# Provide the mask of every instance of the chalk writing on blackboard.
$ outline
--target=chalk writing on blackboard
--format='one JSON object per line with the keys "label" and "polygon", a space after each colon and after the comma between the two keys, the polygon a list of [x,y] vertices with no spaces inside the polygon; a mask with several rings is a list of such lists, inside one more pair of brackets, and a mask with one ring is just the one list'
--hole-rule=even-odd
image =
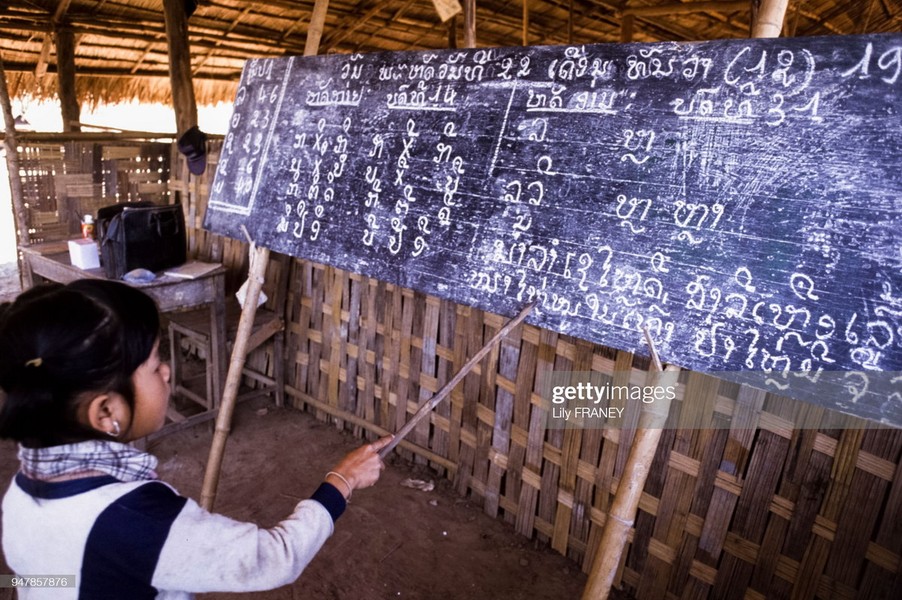
{"label": "chalk writing on blackboard", "polygon": [[[902,123],[898,90],[902,58],[902,35],[457,50],[252,60],[245,67],[205,219],[206,228],[238,238],[243,223],[260,245],[510,316],[527,302],[538,301],[531,323],[625,350],[644,352],[642,331],[648,328],[663,359],[697,370],[758,378],[760,385],[871,419],[902,426],[902,315]],[[830,373],[837,395],[803,389]]]}

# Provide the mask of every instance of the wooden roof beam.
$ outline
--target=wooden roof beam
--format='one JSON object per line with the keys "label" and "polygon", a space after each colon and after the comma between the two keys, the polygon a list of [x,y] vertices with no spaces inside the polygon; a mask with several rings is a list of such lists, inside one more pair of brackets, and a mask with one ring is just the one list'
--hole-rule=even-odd
{"label": "wooden roof beam", "polygon": [[[739,1],[693,2],[655,6],[639,7],[623,9],[618,14],[625,18],[631,16],[639,19],[656,30],[658,39],[669,40],[679,39],[690,40],[699,39],[698,32],[680,27],[670,23],[665,23],[660,20],[652,20],[648,17],[706,12],[704,13],[717,12],[711,7],[719,7],[720,11],[725,12],[750,11],[750,0],[743,0]],[[707,6],[707,10],[703,10],[702,6]],[[640,11],[637,15],[633,10]]]}
{"label": "wooden roof beam", "polygon": [[[109,38],[113,35],[109,31],[115,31],[115,37],[142,41],[148,44],[161,43],[166,30],[157,23],[150,23],[138,21],[125,22],[116,20],[112,20],[103,24],[83,25],[72,23],[71,28],[78,34],[83,36],[90,35],[102,38]],[[210,46],[216,43],[223,48],[238,48],[245,52],[252,47],[259,47],[260,37],[275,35],[274,31],[256,31],[252,34],[232,33],[226,38],[222,30],[198,29],[192,22],[192,38]],[[294,44],[289,44],[286,51],[300,51],[300,47]],[[25,27],[16,26],[15,29],[25,30]]]}

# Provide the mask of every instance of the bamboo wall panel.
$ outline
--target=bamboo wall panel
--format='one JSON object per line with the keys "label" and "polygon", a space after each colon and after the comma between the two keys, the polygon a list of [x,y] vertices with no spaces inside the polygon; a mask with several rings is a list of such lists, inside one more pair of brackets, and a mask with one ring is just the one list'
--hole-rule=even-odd
{"label": "bamboo wall panel", "polygon": [[22,141],[20,145],[20,167],[29,223],[29,236],[32,243],[61,240],[79,236],[82,217],[87,214],[96,215],[98,208],[115,203],[148,200],[160,203],[168,203],[170,172],[170,145],[166,143],[122,140],[112,138],[105,141],[77,141],[55,142]]}
{"label": "bamboo wall panel", "polygon": [[[901,583],[902,524],[902,431],[893,429],[829,429],[829,411],[727,383],[699,373],[682,374],[678,396],[649,476],[618,583],[641,598],[759,598],[898,597]],[[400,453],[436,468],[489,514],[504,519],[522,534],[542,541],[588,568],[622,471],[638,414],[628,415],[624,429],[551,430],[545,426],[550,404],[541,394],[552,371],[593,370],[614,377],[614,384],[644,382],[648,370],[645,359],[527,325],[502,341],[411,436]],[[287,301],[288,390],[294,404],[368,439],[397,429],[505,323],[502,317],[321,265],[295,260]],[[684,397],[705,408],[705,421],[679,413]],[[825,422],[822,429],[794,429],[792,423],[799,413]]]}

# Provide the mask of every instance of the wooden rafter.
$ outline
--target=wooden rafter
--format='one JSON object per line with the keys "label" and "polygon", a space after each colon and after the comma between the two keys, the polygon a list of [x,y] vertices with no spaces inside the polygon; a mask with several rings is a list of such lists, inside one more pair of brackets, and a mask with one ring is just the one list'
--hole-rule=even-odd
{"label": "wooden rafter", "polygon": [[[407,0],[404,5],[395,12],[388,20],[388,22],[392,22],[400,18],[400,16],[417,0]],[[375,35],[375,33],[371,33],[370,35],[366,37],[362,43],[358,42],[355,47],[359,48],[363,42],[365,43],[372,39]]]}
{"label": "wooden rafter", "polygon": [[238,26],[241,22],[251,11],[252,6],[248,5],[240,13],[231,23],[223,35],[217,39],[217,40],[202,59],[196,64],[192,70],[192,75],[197,75],[203,65],[205,65],[214,55],[217,49],[221,46],[223,42]]}
{"label": "wooden rafter", "polygon": [[143,64],[145,59],[151,52],[156,42],[151,42],[146,45],[144,50],[139,58],[135,62],[135,64],[129,72],[129,74],[134,75],[140,68]]}
{"label": "wooden rafter", "polygon": [[366,12],[361,15],[355,14],[350,14],[337,25],[333,34],[327,37],[323,44],[324,52],[328,52],[350,36],[382,10],[386,7],[386,3],[376,0],[373,4]]}

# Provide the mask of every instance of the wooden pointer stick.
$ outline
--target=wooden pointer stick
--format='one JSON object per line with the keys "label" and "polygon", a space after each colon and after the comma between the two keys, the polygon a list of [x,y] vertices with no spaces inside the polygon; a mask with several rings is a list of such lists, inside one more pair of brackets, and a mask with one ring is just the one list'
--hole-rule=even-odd
{"label": "wooden pointer stick", "polygon": [[384,459],[398,444],[408,434],[446,397],[447,397],[456,386],[491,350],[495,344],[503,338],[529,315],[537,303],[533,302],[522,309],[520,313],[503,327],[456,373],[454,377],[433,396],[429,401],[422,405],[414,415],[394,436],[390,443],[379,452],[379,456]]}

